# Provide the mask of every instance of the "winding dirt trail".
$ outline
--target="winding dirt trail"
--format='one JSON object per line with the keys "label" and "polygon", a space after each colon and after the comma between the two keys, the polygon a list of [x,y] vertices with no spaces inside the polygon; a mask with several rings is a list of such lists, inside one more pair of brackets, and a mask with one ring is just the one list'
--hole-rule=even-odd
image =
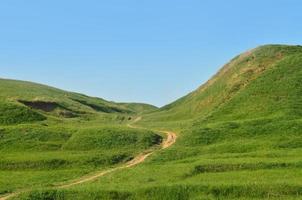
{"label": "winding dirt trail", "polygon": [[[88,175],[81,178],[73,181],[69,183],[62,185],[53,187],[53,189],[63,189],[70,188],[70,187],[93,181],[108,174],[112,173],[116,171],[133,167],[142,163],[149,157],[154,153],[157,151],[169,148],[171,146],[176,142],[177,138],[177,134],[173,132],[169,131],[157,131],[167,135],[166,139],[162,142],[161,147],[160,149],[152,150],[148,150],[133,158],[133,159],[121,166],[106,170],[101,171],[93,174],[92,175]],[[20,193],[29,191],[31,190],[25,190],[18,192],[9,194],[0,198],[0,200],[7,200],[11,198],[19,195]],[[133,125],[135,123],[141,120],[143,118],[141,117],[137,117],[133,122],[127,125],[127,126],[131,128],[137,129],[141,128]]]}

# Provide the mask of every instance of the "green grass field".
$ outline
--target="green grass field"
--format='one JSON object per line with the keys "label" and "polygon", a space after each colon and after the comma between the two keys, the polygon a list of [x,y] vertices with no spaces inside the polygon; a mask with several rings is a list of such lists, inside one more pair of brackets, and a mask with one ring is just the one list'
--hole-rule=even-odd
{"label": "green grass field", "polygon": [[[19,91],[15,88],[2,93],[3,104],[0,109],[17,111],[1,116],[0,141],[0,193],[4,194],[22,189],[31,189],[12,199],[32,200],[53,199],[57,200],[70,199],[144,199],[148,200],[189,199],[201,200],[216,199],[302,199],[302,46],[267,45],[252,50],[234,58],[211,79],[197,90],[175,102],[160,109],[145,104],[118,104],[100,99],[87,97],[82,95],[55,90],[56,94],[45,91],[43,85],[40,92],[34,92],[31,96],[11,91]],[[169,148],[155,151],[153,155],[141,164],[131,168],[118,170],[96,180],[65,189],[55,189],[51,186],[75,179],[98,170],[120,165],[147,149],[156,147],[162,140],[162,136],[157,130],[175,131],[178,135],[177,142]],[[19,102],[20,98],[27,101],[57,102],[51,106],[55,108],[50,111],[25,106]],[[134,125],[145,129],[135,129],[127,127],[138,115],[143,119]],[[7,80],[3,80],[0,84],[7,84]]]}
{"label": "green grass field", "polygon": [[150,131],[140,130],[135,130],[117,125],[108,127],[103,125],[88,127],[74,125],[74,128],[56,127],[45,127],[42,125],[21,125],[16,127],[2,127],[0,133],[1,140],[0,145],[1,158],[0,163],[0,193],[28,187],[45,186],[55,184],[66,181],[103,168],[107,168],[127,161],[139,153],[159,143],[161,139],[160,136]]}
{"label": "green grass field", "polygon": [[58,185],[102,169],[110,168],[124,163],[143,151],[157,145],[163,139],[160,135],[151,131],[135,129],[126,127],[134,118],[138,114],[146,110],[151,111],[157,108],[144,104],[119,104],[78,94],[63,91],[50,87],[32,83],[1,79],[0,84],[0,109],[1,113],[0,120],[0,194],[31,188],[37,188]]}

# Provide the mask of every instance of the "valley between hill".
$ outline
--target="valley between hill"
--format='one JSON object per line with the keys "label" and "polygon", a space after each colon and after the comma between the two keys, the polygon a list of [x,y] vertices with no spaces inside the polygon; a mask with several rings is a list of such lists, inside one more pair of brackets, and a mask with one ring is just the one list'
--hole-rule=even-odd
{"label": "valley between hill", "polygon": [[108,200],[220,200],[258,200],[262,199],[283,200],[296,200],[302,197],[302,46],[280,45],[264,45],[240,54],[232,59],[214,76],[196,90],[174,102],[161,108],[157,108],[151,105],[136,103],[119,103],[107,101],[103,99],[66,91],[43,85],[29,82],[0,79],[0,197],[20,191],[17,196],[9,196],[14,200],[97,200],[101,199]]}

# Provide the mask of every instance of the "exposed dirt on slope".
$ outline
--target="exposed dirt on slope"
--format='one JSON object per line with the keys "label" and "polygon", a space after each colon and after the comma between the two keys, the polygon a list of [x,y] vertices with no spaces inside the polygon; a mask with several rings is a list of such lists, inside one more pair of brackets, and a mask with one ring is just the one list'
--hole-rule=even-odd
{"label": "exposed dirt on slope", "polygon": [[169,131],[165,132],[162,132],[167,134],[167,138],[162,144],[162,149],[164,149],[168,148],[173,145],[176,141],[177,140],[177,136],[176,133],[172,132],[168,132]]}
{"label": "exposed dirt on slope", "polygon": [[32,101],[18,100],[18,102],[32,109],[39,110],[49,113],[56,111],[58,116],[68,118],[72,118],[77,117],[77,116],[76,112],[56,102],[44,101]]}
{"label": "exposed dirt on slope", "polygon": [[41,110],[47,112],[51,112],[55,110],[55,109],[60,107],[60,105],[58,103],[54,102],[37,101],[31,101],[17,100],[21,103],[31,108]]}

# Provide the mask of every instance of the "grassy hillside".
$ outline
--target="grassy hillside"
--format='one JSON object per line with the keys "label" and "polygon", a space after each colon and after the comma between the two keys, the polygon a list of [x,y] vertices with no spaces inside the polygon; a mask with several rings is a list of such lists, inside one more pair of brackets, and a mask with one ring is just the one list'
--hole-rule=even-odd
{"label": "grassy hillside", "polygon": [[[99,113],[104,114],[133,114],[140,112],[148,111],[155,108],[154,106],[143,104],[121,104],[110,102],[100,98],[90,97],[80,94],[68,92],[51,87],[39,84],[28,82],[3,79],[0,79],[0,108],[2,112],[10,113],[11,114],[1,116],[0,123],[4,124],[15,123],[12,118],[20,118],[16,122],[27,121],[38,121],[46,119],[40,115],[51,115],[57,117],[73,118],[82,117],[86,115]],[[22,113],[23,119],[19,117],[14,117],[18,113]],[[3,118],[7,116],[7,120]]]}
{"label": "grassy hillside", "polygon": [[49,186],[53,184],[57,184],[77,178],[97,170],[103,169],[126,162],[141,152],[159,143],[162,137],[150,131],[138,130],[111,125],[88,126],[87,127],[83,124],[80,126],[72,125],[73,128],[56,125],[46,127],[37,125],[23,125],[17,126],[1,127],[0,136],[0,151],[1,155],[0,164],[0,192],[1,194],[18,189],[32,187]]}
{"label": "grassy hillside", "polygon": [[[266,45],[249,51],[234,58],[218,72],[215,76],[197,90],[175,102],[156,111],[143,114],[142,119],[136,126],[148,127],[156,130],[160,129],[177,131],[178,137],[177,142],[170,148],[156,152],[143,164],[107,175],[94,182],[83,184],[67,189],[49,189],[42,184],[33,191],[22,194],[15,199],[140,199],[148,199],[164,200],[177,199],[181,200],[192,199],[279,199],[302,199],[302,93],[302,46]],[[111,156],[111,145],[116,146],[118,150],[130,149],[134,151],[144,149],[157,143],[161,138],[152,132],[144,129],[143,133],[127,134],[127,139],[117,133],[113,138],[119,138],[127,143],[125,147],[123,142],[111,143],[111,132],[105,126],[100,138],[96,138],[99,134],[97,130],[89,130],[95,127],[96,118],[90,118],[84,124],[91,126],[69,136],[66,127],[72,129],[76,126],[72,121],[63,126],[57,126],[62,133],[62,137],[67,139],[59,139],[55,133],[47,144],[40,141],[44,148],[56,148],[49,144],[61,145],[62,151],[85,150],[92,152],[97,148],[106,153],[108,148]],[[111,122],[122,129],[128,129],[123,126],[129,117],[124,116],[122,121],[120,116]],[[20,157],[9,154],[4,157],[4,163],[9,163],[9,158],[17,162]],[[136,139],[138,148],[134,148],[132,138],[135,134]],[[3,170],[1,180],[7,179],[7,172]],[[72,156],[62,156],[68,158],[67,163],[72,163]],[[13,146],[13,149],[24,149],[28,144],[22,147]],[[10,129],[15,129],[15,126],[5,126]],[[12,189],[17,183],[10,183]],[[16,174],[12,176],[17,176],[17,171],[11,170]],[[2,130],[4,135],[8,130]],[[79,153],[79,158],[84,154]],[[70,171],[69,176],[74,176]],[[29,145],[28,147],[37,150]],[[6,164],[2,166],[12,166]],[[6,181],[5,186],[9,185]]]}
{"label": "grassy hillside", "polygon": [[144,115],[140,125],[157,129],[177,130],[179,136],[176,144],[167,150],[155,153],[146,163],[131,169],[114,173],[101,178],[95,183],[85,184],[66,190],[39,190],[26,194],[22,198],[37,199],[47,197],[53,197],[57,199],[128,199],[209,199],[301,199],[302,193],[302,163],[302,120],[301,116],[302,106],[301,101],[302,81],[302,46],[293,46],[269,45],[254,49],[235,58],[225,66],[210,80],[196,91],[156,112]]}
{"label": "grassy hillside", "polygon": [[144,107],[148,110],[153,107],[148,105],[132,104],[121,104],[110,102],[99,98],[91,97],[80,94],[68,92],[47,86],[28,82],[0,79],[0,155],[0,195],[20,189],[36,188],[60,184],[99,170],[117,166],[130,160],[135,156],[148,149],[156,147],[162,140],[161,136],[152,131],[136,129],[125,127],[140,112],[144,112]]}
{"label": "grassy hillside", "polygon": [[119,105],[121,105],[127,108],[128,109],[133,111],[139,114],[144,114],[156,111],[158,108],[155,106],[147,104],[139,103],[119,103]]}
{"label": "grassy hillside", "polygon": [[[234,109],[228,111],[231,115],[236,114],[237,118],[248,117],[246,114],[251,115],[254,111],[255,115],[253,117],[269,115],[277,109],[285,111],[286,107],[278,108],[283,104],[291,105],[289,101],[294,102],[300,102],[293,99],[299,94],[296,90],[299,90],[299,74],[294,74],[300,71],[300,62],[302,50],[302,46],[266,45],[246,52],[234,58],[227,64],[211,79],[195,91],[173,103],[161,108],[159,112],[150,115],[145,118],[150,118],[151,121],[178,121],[189,120],[202,117],[203,118],[211,116],[213,112],[222,109],[231,109],[231,103]],[[291,92],[297,94],[288,94]],[[279,84],[277,87],[275,84]]]}

